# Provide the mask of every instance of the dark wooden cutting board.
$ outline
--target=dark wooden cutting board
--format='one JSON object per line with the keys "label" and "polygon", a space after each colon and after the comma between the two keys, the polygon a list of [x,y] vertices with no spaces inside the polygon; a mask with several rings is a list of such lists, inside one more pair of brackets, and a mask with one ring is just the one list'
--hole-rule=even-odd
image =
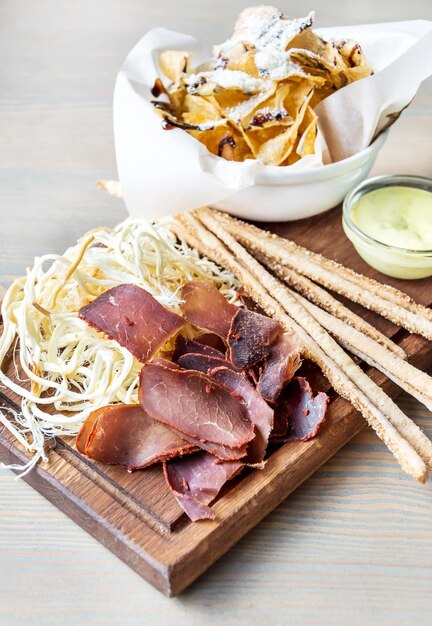
{"label": "dark wooden cutting board", "polygon": [[[217,520],[193,523],[188,520],[166,486],[159,466],[129,474],[124,469],[95,463],[85,458],[75,450],[73,440],[58,440],[49,455],[49,463],[42,463],[24,479],[60,509],[153,585],[167,595],[179,594],[350,439],[365,426],[364,420],[347,402],[334,396],[329,407],[327,424],[317,438],[308,442],[286,444],[272,453],[264,471],[251,471],[231,484],[213,506]],[[424,305],[432,306],[432,281],[428,279],[416,281],[396,281],[378,274],[362,261],[342,231],[340,209],[334,209],[318,217],[300,221],[268,226],[274,231],[363,273],[402,289]],[[413,335],[359,306],[349,303],[350,307],[405,348],[411,362],[424,369],[432,363],[432,343]],[[4,429],[0,434],[0,459],[7,464],[26,461],[26,454]],[[376,370],[371,370],[371,377],[395,398],[400,390]],[[19,409],[19,399],[12,393],[1,389],[0,403]]]}

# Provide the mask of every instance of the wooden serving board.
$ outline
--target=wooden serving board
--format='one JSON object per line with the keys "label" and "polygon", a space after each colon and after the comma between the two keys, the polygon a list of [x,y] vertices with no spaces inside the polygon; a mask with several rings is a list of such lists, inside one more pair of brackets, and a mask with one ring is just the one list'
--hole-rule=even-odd
{"label": "wooden serving board", "polygon": [[[231,484],[213,506],[216,516],[215,521],[190,522],[167,488],[159,466],[129,474],[122,468],[107,466],[87,460],[75,450],[72,440],[59,440],[49,453],[49,463],[41,464],[24,479],[60,509],[153,585],[167,595],[175,595],[181,592],[335,453],[365,425],[363,418],[343,399],[333,396],[329,408],[327,424],[316,438],[308,442],[286,444],[272,453],[264,471],[251,471]],[[432,305],[432,280],[396,281],[380,275],[364,264],[342,232],[340,209],[334,209],[318,217],[285,224],[269,225],[272,230],[379,280],[388,282],[407,292],[419,302],[428,306]],[[413,335],[361,307],[349,303],[350,307],[405,348],[411,362],[423,369],[432,364],[432,343]],[[25,462],[26,454],[15,442],[7,430],[0,431],[0,459],[7,464]],[[371,369],[371,376],[393,397],[400,391],[379,372]],[[18,399],[12,392],[0,390],[0,403],[18,409]]]}

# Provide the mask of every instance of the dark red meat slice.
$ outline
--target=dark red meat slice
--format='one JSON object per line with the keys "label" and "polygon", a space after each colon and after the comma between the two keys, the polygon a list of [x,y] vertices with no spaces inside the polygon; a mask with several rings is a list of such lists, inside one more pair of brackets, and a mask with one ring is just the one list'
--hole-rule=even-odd
{"label": "dark red meat slice", "polygon": [[233,305],[229,303],[211,281],[193,280],[183,286],[181,294],[184,301],[182,307],[183,315],[189,323],[216,334],[223,338],[227,337],[232,318],[238,309]]}
{"label": "dark red meat slice", "polygon": [[[171,427],[170,427],[173,432],[177,432],[178,436],[185,438],[190,443],[198,446],[216,456],[220,459],[226,461],[240,459],[246,455],[247,447],[246,443],[242,447],[235,449],[209,442],[205,443],[195,438],[189,437],[175,430]],[[173,369],[179,369],[180,367],[178,364],[163,358],[157,358],[152,361],[152,364],[159,365]],[[217,361],[219,364],[219,359]]]}
{"label": "dark red meat slice", "polygon": [[270,348],[269,354],[265,360],[263,368],[259,378],[257,389],[266,401],[275,403],[285,385],[290,381],[301,364],[300,353],[300,345],[297,336],[293,334],[284,333]]}
{"label": "dark red meat slice", "polygon": [[277,410],[276,415],[280,410],[286,415],[288,426],[286,434],[277,439],[280,441],[305,441],[314,437],[325,420],[328,401],[328,397],[326,393],[322,392],[318,393],[314,399],[312,390],[307,380],[301,377],[294,377],[287,388],[285,394],[284,398]]}
{"label": "dark red meat slice", "polygon": [[223,366],[240,373],[241,371],[230,362],[223,358],[219,358],[201,354],[185,354],[178,359],[178,364],[185,369],[198,371],[207,374],[212,369]]}
{"label": "dark red meat slice", "polygon": [[232,321],[228,336],[228,341],[230,349],[230,359],[235,366],[242,368],[249,368],[261,361],[268,355],[270,347],[280,336],[283,330],[281,325],[277,321],[255,312],[242,309],[238,309]]}
{"label": "dark red meat slice", "polygon": [[201,453],[182,459],[174,460],[164,463],[164,471],[167,482],[178,502],[192,521],[204,519],[214,519],[215,514],[208,506],[216,497],[224,484],[242,469],[243,464],[239,462],[218,462],[212,455],[205,453]]}
{"label": "dark red meat slice", "polygon": [[296,373],[297,376],[306,378],[314,393],[321,391],[329,392],[331,386],[327,379],[324,375],[322,371],[317,364],[306,358],[303,358],[301,366]]}
{"label": "dark red meat slice", "polygon": [[211,442],[204,442],[198,438],[190,437],[170,426],[169,428],[179,436],[198,448],[208,452],[219,459],[221,461],[232,461],[241,459],[246,456],[248,443],[246,443],[237,449]]}
{"label": "dark red meat slice", "polygon": [[168,359],[159,357],[152,360],[152,363],[156,365],[160,365],[168,368],[175,369],[179,369],[180,366],[175,362]]}
{"label": "dark red meat slice", "polygon": [[147,415],[140,405],[128,405],[118,404],[104,407],[94,411],[90,414],[87,420],[92,426],[90,434],[87,439],[85,446],[85,454],[93,459],[104,463],[124,466],[131,470],[146,467],[154,463],[197,450],[195,446],[181,438],[174,432],[159,422],[154,420]]}
{"label": "dark red meat slice", "polygon": [[244,289],[240,288],[237,293],[240,297],[240,301],[242,305],[242,307],[248,310],[263,314],[265,313],[263,309],[254,301]]}
{"label": "dark red meat slice", "polygon": [[275,408],[274,413],[274,422],[272,431],[269,438],[270,442],[278,442],[283,441],[283,437],[286,435],[288,428],[288,418],[284,403],[282,400]]}
{"label": "dark red meat slice", "polygon": [[226,345],[224,340],[216,334],[208,332],[195,337],[195,341],[202,344],[215,349],[225,355],[226,351]]}
{"label": "dark red meat slice", "polygon": [[273,426],[273,410],[265,401],[250,382],[241,374],[235,372],[225,367],[220,367],[210,371],[210,376],[228,387],[245,402],[248,410],[249,418],[255,427],[255,438],[248,444],[247,453],[247,461],[250,463],[258,463],[263,460],[267,448],[269,436]]}
{"label": "dark red meat slice", "polygon": [[187,436],[204,443],[209,442],[235,449],[240,448],[254,437],[253,426],[248,416],[246,407],[242,401],[232,395],[228,388],[200,372],[169,368],[150,363],[143,366],[140,375],[139,396],[140,404],[151,417],[168,425]]}
{"label": "dark red meat slice", "polygon": [[179,316],[165,309],[153,296],[143,289],[135,285],[129,284],[121,284],[107,291],[87,305],[80,309],[79,316],[91,326],[102,332],[128,350],[141,362],[145,362],[157,353],[163,345],[185,325],[185,321]]}
{"label": "dark red meat slice", "polygon": [[98,418],[98,411],[92,411],[87,418],[83,424],[77,435],[75,443],[77,449],[80,453],[85,454],[85,450],[88,439]]}
{"label": "dark red meat slice", "polygon": [[199,341],[188,339],[180,335],[176,339],[175,349],[172,357],[174,362],[178,362],[178,359],[183,355],[192,353],[195,354],[200,354],[223,359],[226,358],[224,354],[215,348],[199,342]]}

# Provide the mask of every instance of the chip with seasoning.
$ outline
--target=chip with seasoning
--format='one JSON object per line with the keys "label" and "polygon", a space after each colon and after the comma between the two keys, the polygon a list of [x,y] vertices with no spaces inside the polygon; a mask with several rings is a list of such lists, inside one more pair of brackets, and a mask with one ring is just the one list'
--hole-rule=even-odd
{"label": "chip with seasoning", "polygon": [[314,153],[317,130],[317,116],[314,109],[322,100],[344,86],[372,74],[359,44],[353,40],[325,41],[312,30],[314,12],[303,18],[290,19],[273,6],[256,6],[244,10],[238,17],[232,37],[221,45],[214,47],[212,60],[194,68],[189,52],[168,50],[161,53],[159,60],[161,74],[152,91],[155,109],[162,116],[164,129],[179,128],[189,133],[206,146],[211,153],[228,160],[238,161],[257,159],[268,165],[290,165],[307,155]]}

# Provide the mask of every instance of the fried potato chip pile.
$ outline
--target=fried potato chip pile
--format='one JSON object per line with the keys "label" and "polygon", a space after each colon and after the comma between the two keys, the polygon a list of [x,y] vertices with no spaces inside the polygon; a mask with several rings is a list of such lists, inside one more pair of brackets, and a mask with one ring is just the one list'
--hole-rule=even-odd
{"label": "fried potato chip pile", "polygon": [[256,6],[244,10],[238,17],[232,37],[224,43],[214,47],[214,56],[209,62],[192,69],[189,52],[169,50],[162,52],[159,59],[160,70],[171,83],[166,87],[159,77],[152,90],[154,106],[163,118],[164,129],[181,128],[203,143],[211,153],[229,160],[259,159],[265,165],[290,165],[307,155],[314,153],[317,130],[317,116],[314,109],[319,102],[339,89],[373,73],[358,43],[352,40],[325,41],[312,30],[314,12],[304,18],[290,19],[272,6]]}

